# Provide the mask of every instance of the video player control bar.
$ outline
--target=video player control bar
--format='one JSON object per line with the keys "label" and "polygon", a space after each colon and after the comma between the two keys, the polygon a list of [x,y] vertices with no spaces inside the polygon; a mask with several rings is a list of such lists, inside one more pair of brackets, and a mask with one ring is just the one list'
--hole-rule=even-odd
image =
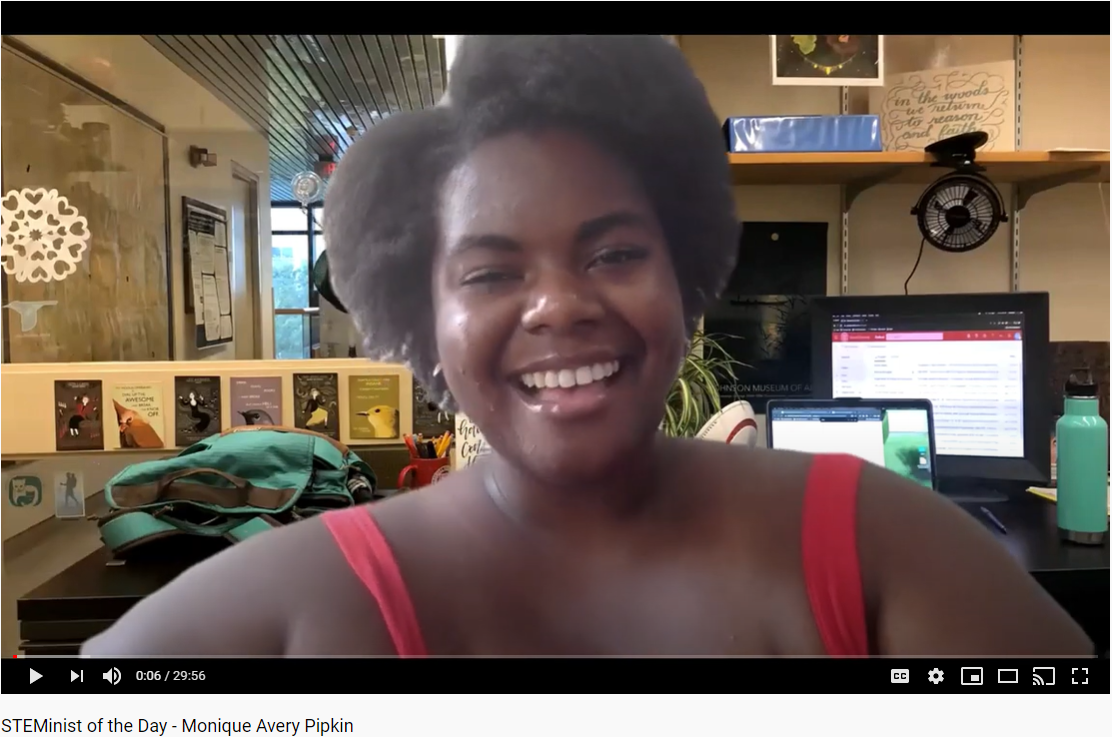
{"label": "video player control bar", "polygon": [[[267,694],[287,692],[294,683],[299,693],[416,693],[438,688],[458,689],[459,684],[473,681],[478,673],[488,691],[514,693],[527,686],[520,679],[521,660],[479,659],[405,660],[393,658],[369,659],[141,659],[5,659],[2,672],[6,693],[88,694]],[[807,659],[567,659],[545,660],[544,669],[564,672],[568,680],[582,676],[587,668],[607,679],[620,679],[631,692],[658,693],[662,687],[670,693],[677,682],[702,681],[709,675],[743,683],[745,692],[756,693],[928,693],[979,691],[989,693],[1109,693],[1109,670],[1106,662],[1092,659],[1007,659],[861,660]],[[354,666],[372,670],[374,679],[341,677]]]}

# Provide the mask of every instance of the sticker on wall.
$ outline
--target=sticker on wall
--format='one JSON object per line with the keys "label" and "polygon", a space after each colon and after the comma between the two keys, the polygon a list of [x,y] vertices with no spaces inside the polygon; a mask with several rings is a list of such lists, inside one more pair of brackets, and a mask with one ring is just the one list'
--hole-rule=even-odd
{"label": "sticker on wall", "polygon": [[295,413],[295,427],[311,430],[339,440],[338,395],[338,378],[336,374],[293,374],[294,397],[297,405]]}
{"label": "sticker on wall", "polygon": [[102,384],[98,379],[87,381],[55,381],[55,411],[56,451],[103,450],[104,442],[101,414],[102,410]]}
{"label": "sticker on wall", "polygon": [[3,306],[17,313],[20,318],[20,331],[25,332],[33,330],[37,324],[39,310],[43,307],[58,305],[56,300],[49,301],[15,301]]}
{"label": "sticker on wall", "polygon": [[36,476],[13,476],[8,483],[8,500],[10,505],[16,507],[35,507],[41,504],[43,496],[42,480]]}
{"label": "sticker on wall", "polygon": [[348,405],[349,409],[350,435],[353,439],[400,439],[400,381],[398,375],[365,375],[349,377]]}
{"label": "sticker on wall", "polygon": [[165,427],[161,384],[127,384],[113,386],[113,403],[118,424],[118,443],[120,448],[139,449],[158,449],[164,447]]}
{"label": "sticker on wall", "polygon": [[490,448],[478,427],[463,415],[457,413],[455,417],[456,439],[457,446],[456,463],[458,468],[464,468],[474,463],[480,458],[490,452]]}
{"label": "sticker on wall", "polygon": [[235,377],[230,380],[231,423],[232,427],[259,425],[282,425],[282,379],[278,377]]}
{"label": "sticker on wall", "polygon": [[70,471],[54,474],[54,500],[55,516],[59,518],[85,518],[85,503],[83,473]]}
{"label": "sticker on wall", "polygon": [[176,407],[175,420],[175,444],[180,447],[185,447],[221,431],[221,395],[220,378],[215,376],[205,377],[180,377],[175,378]]}
{"label": "sticker on wall", "polygon": [[60,281],[75,273],[87,249],[90,236],[87,220],[56,189],[24,189],[8,191],[0,204],[0,216],[3,241],[0,245],[0,258],[4,272],[14,277],[17,282],[41,282]]}

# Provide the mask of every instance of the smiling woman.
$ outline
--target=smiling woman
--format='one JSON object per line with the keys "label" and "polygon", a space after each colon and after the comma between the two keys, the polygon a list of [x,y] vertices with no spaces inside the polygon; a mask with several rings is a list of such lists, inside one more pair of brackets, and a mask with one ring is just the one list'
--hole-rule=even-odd
{"label": "smiling woman", "polygon": [[636,655],[1075,654],[1090,647],[1084,635],[984,529],[930,491],[849,456],[816,457],[663,437],[659,430],[669,392],[701,313],[729,279],[738,233],[726,162],[714,112],[678,50],[659,37],[563,36],[559,37],[467,37],[458,52],[446,101],[433,110],[392,117],[369,132],[343,158],[327,196],[325,225],[335,289],[357,322],[370,357],[405,361],[441,402],[459,408],[479,427],[492,452],[432,487],[367,507],[322,516],[256,537],[200,565],[140,605],[85,649],[96,654]]}

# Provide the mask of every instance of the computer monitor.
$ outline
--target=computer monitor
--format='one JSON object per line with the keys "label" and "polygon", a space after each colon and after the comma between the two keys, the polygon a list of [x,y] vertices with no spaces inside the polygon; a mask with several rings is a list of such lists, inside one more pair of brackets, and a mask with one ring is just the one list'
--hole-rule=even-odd
{"label": "computer monitor", "polygon": [[812,394],[817,398],[926,398],[933,402],[937,469],[940,479],[986,480],[1037,483],[1049,480],[1051,426],[1049,332],[1049,294],[1042,293],[822,297],[812,301]]}

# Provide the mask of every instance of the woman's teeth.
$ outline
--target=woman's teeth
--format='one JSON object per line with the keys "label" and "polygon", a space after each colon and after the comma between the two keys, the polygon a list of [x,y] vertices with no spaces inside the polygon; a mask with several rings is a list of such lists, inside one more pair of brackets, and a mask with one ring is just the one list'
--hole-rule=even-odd
{"label": "woman's teeth", "polygon": [[601,381],[615,374],[619,369],[619,361],[609,361],[588,366],[584,366],[574,369],[562,369],[558,371],[537,372],[521,375],[521,381],[527,388],[569,388],[586,385],[594,382]]}

